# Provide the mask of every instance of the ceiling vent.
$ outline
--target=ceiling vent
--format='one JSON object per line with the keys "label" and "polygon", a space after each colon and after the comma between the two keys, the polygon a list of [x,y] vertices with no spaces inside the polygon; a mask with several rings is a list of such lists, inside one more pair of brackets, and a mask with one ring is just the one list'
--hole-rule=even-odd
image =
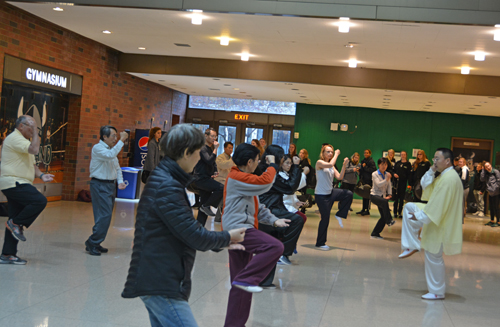
{"label": "ceiling vent", "polygon": [[173,44],[179,47],[192,47],[188,44],[175,43]]}

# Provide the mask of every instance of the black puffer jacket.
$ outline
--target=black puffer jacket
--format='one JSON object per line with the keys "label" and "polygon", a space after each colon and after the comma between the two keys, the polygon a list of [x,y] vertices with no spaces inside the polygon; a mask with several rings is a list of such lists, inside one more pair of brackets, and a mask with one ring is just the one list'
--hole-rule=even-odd
{"label": "black puffer jacket", "polygon": [[149,295],[159,295],[187,301],[190,295],[191,287],[191,273],[197,250],[203,251],[228,246],[230,242],[230,236],[228,232],[216,232],[208,231],[194,219],[185,190],[186,185],[191,182],[192,177],[181,169],[175,161],[166,156],[151,174],[142,194],[137,211],[132,258],[126,283],[122,296],[126,298]]}
{"label": "black puffer jacket", "polygon": [[[272,210],[277,209],[282,210],[284,214],[289,213],[285,206],[283,202],[283,195],[286,194],[290,195],[296,192],[301,180],[302,175],[302,169],[300,169],[298,165],[293,164],[289,172],[289,178],[290,179],[286,180],[277,173],[275,181],[271,189],[267,192],[259,196],[259,201],[265,205],[272,212],[276,215]],[[259,166],[262,171],[266,170],[268,166],[264,164]],[[277,218],[283,218],[282,216]]]}

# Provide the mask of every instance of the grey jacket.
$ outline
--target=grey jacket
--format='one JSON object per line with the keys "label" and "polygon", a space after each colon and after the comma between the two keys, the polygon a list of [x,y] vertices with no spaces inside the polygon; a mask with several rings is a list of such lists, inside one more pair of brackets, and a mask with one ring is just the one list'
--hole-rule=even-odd
{"label": "grey jacket", "polygon": [[224,205],[222,217],[222,226],[224,230],[229,230],[239,228],[257,228],[259,223],[273,225],[277,218],[262,204],[260,204],[258,196],[269,191],[273,185],[276,176],[277,166],[273,163],[262,175],[258,176],[240,171],[236,166],[232,167],[227,179],[224,191]]}
{"label": "grey jacket", "polygon": [[345,183],[352,184],[356,185],[358,182],[358,172],[355,171],[356,168],[360,168],[362,166],[361,165],[358,161],[358,164],[354,165],[350,159],[346,167],[344,177],[342,181]]}
{"label": "grey jacket", "polygon": [[160,156],[159,143],[153,137],[148,143],[148,150],[143,169],[146,171],[153,171],[155,167],[159,164],[160,160]]}
{"label": "grey jacket", "polygon": [[486,189],[491,197],[500,194],[500,172],[497,170],[493,168],[491,172],[491,173],[486,171],[486,169],[482,170],[480,179],[482,182],[486,182]]}

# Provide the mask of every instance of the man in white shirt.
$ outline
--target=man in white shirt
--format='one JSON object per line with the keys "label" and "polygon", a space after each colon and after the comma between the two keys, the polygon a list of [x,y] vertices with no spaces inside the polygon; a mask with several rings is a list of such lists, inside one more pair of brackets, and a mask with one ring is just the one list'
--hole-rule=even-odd
{"label": "man in white shirt", "polygon": [[123,177],[117,156],[129,135],[124,131],[120,133],[120,140],[116,142],[118,134],[116,128],[108,125],[100,127],[100,142],[93,147],[90,168],[90,175],[91,179],[90,186],[95,225],[94,225],[92,234],[85,243],[86,249],[90,255],[100,256],[102,252],[107,254],[108,250],[100,245],[105,240],[111,221],[115,198],[116,188],[115,183],[118,182],[118,187],[121,191],[127,187],[123,181]]}
{"label": "man in white shirt", "polygon": [[42,173],[36,164],[34,155],[39,153],[40,139],[35,121],[31,116],[23,115],[16,120],[14,131],[5,138],[3,145],[3,154],[1,166],[0,188],[7,198],[8,202],[8,212],[9,218],[6,224],[4,243],[0,260],[0,264],[10,264],[25,265],[27,261],[17,257],[17,246],[19,241],[26,241],[23,231],[23,227],[29,227],[44,209],[48,200],[32,185],[35,177],[39,178],[48,183],[53,180],[54,175]]}
{"label": "man in white shirt", "polygon": [[[233,143],[229,142],[224,142],[224,152],[217,157],[216,162],[218,174],[215,178],[216,181],[224,185],[225,185],[226,179],[231,169],[235,165],[231,157],[233,150]],[[221,222],[221,213],[222,205],[223,201],[220,201],[217,212],[214,219],[215,222]]]}

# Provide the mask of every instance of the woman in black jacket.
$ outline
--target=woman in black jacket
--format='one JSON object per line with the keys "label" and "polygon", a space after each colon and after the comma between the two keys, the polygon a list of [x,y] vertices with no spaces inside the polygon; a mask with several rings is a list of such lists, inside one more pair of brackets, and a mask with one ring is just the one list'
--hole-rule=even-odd
{"label": "woman in black jacket", "polygon": [[[372,152],[369,148],[364,151],[364,158],[361,162],[360,174],[360,178],[362,182],[362,184],[366,184],[372,186],[372,173],[377,170],[375,163],[371,156]],[[370,201],[369,198],[363,198],[363,204],[362,211],[355,213],[363,216],[366,215],[370,215],[369,209],[370,205]]]}
{"label": "woman in black jacket", "polygon": [[184,188],[192,181],[191,172],[199,159],[199,152],[205,141],[202,133],[193,126],[186,124],[179,124],[172,128],[159,144],[165,156],[150,176],[142,194],[137,211],[132,258],[127,279],[122,297],[127,298],[140,297],[147,309],[153,326],[197,326],[188,303],[191,287],[191,272],[195,261],[196,250],[205,251],[229,246],[233,249],[244,249],[242,245],[229,243],[243,241],[245,228],[219,232],[208,231],[195,219]]}
{"label": "woman in black jacket", "polygon": [[[281,240],[284,246],[284,252],[278,263],[286,265],[291,265],[289,258],[294,252],[296,245],[304,224],[303,218],[298,214],[289,212],[283,203],[283,194],[294,194],[298,189],[302,175],[302,170],[299,166],[300,160],[296,155],[293,159],[293,164],[289,172],[289,179],[285,179],[277,173],[273,187],[267,192],[259,196],[259,201],[263,204],[270,210],[272,214],[281,219],[289,219],[288,227],[274,227],[269,225],[259,224],[259,229]],[[284,157],[284,151],[280,146],[274,145],[269,145],[264,154],[264,158],[268,155],[274,155],[281,168]],[[262,287],[273,287],[272,282],[274,278],[275,269],[273,269],[267,278],[261,284]],[[261,161],[259,167],[261,171],[265,171],[268,165]]]}
{"label": "woman in black jacket", "polygon": [[410,184],[409,184],[413,191],[415,202],[422,202],[421,200],[422,190],[421,186],[420,181],[423,176],[430,168],[431,164],[423,150],[419,150],[417,154],[417,158],[413,164],[411,176]]}
{"label": "woman in black jacket", "polygon": [[411,163],[407,159],[407,151],[401,151],[401,160],[396,163],[393,170],[393,178],[394,182],[392,187],[396,189],[396,194],[393,194],[394,204],[394,218],[402,218],[402,212],[404,204],[404,200],[409,177],[411,173],[412,169]]}
{"label": "woman in black jacket", "polygon": [[144,163],[142,176],[141,178],[143,182],[147,182],[147,180],[150,174],[159,163],[160,161],[160,154],[159,141],[162,135],[162,130],[158,127],[153,127],[149,133],[149,140],[147,145],[148,151]]}

